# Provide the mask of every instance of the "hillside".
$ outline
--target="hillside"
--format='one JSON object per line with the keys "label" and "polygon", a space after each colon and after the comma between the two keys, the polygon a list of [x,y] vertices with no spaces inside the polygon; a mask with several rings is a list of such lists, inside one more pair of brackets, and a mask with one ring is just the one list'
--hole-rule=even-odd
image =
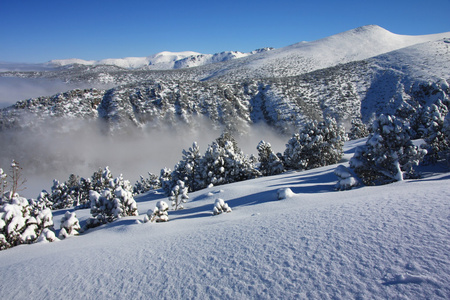
{"label": "hillside", "polygon": [[[147,210],[154,208],[157,200],[167,198],[153,192],[137,197],[140,216],[125,218],[63,241],[44,244],[24,245],[0,252],[0,268],[3,278],[0,282],[0,291],[3,297],[9,299],[37,298],[41,299],[70,298],[122,299],[126,298],[223,299],[253,298],[350,299],[449,299],[450,266],[448,262],[450,225],[448,217],[450,173],[438,173],[436,169],[426,171],[424,179],[405,181],[378,187],[361,187],[341,193],[333,190],[336,178],[332,172],[336,165],[302,172],[294,172],[211,188],[192,193],[184,211],[169,211],[170,221],[166,223],[141,223]],[[231,213],[213,216],[212,209],[215,198],[223,198],[232,209]],[[290,198],[277,200],[277,190],[289,187],[295,194]],[[358,141],[346,144],[346,159],[351,156]],[[88,210],[76,210],[77,215],[83,222],[89,214]],[[56,225],[65,211],[55,211],[54,217]]]}
{"label": "hillside", "polygon": [[[377,26],[365,26],[313,42],[304,42],[282,48],[259,52],[248,56],[200,66],[170,70],[129,69],[108,65],[67,65],[54,70],[28,72],[14,71],[0,73],[0,82],[6,78],[5,89],[18,86],[17,90],[28,90],[26,86],[11,84],[19,81],[36,80],[29,92],[38,87],[39,94],[49,83],[52,93],[59,88],[61,93],[22,100],[11,106],[0,109],[0,138],[9,142],[0,148],[0,166],[7,166],[13,158],[27,166],[27,177],[46,178],[48,185],[54,177],[67,178],[71,171],[86,175],[99,167],[117,164],[133,181],[148,171],[156,172],[162,167],[172,167],[183,148],[190,145],[199,132],[209,138],[202,141],[206,144],[219,135],[223,127],[234,129],[245,139],[261,128],[268,132],[276,131],[283,145],[291,134],[303,125],[306,120],[333,116],[349,130],[352,118],[360,118],[367,124],[381,113],[395,114],[417,126],[421,116],[430,106],[438,101],[450,104],[450,52],[449,33],[421,36],[407,36],[397,35]],[[161,165],[150,165],[148,157],[154,157],[156,150],[173,153],[168,160],[157,159]],[[132,148],[136,163],[127,158],[119,150],[127,148],[127,142],[144,146]],[[153,146],[153,140],[162,141],[170,151]],[[208,60],[206,56],[198,55],[192,62]],[[56,175],[48,174],[51,170],[60,172]],[[249,147],[254,151],[257,141]],[[91,151],[93,147],[101,150]]]}

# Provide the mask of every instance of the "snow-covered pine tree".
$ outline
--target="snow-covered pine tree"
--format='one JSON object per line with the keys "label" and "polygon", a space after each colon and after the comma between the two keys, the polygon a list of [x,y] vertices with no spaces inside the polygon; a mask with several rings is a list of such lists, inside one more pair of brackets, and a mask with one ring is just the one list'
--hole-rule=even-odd
{"label": "snow-covered pine tree", "polygon": [[38,199],[29,199],[30,205],[32,208],[32,214],[36,214],[43,210],[47,208],[52,208],[53,204],[51,196],[46,190],[42,190],[39,194],[37,198]]}
{"label": "snow-covered pine tree", "polygon": [[91,178],[91,188],[96,191],[100,193],[106,188],[110,187],[110,182],[113,178],[113,177],[107,165],[104,170],[100,169],[93,174]]}
{"label": "snow-covered pine tree", "polygon": [[272,149],[271,144],[262,140],[257,146],[258,154],[259,158],[258,159],[260,163],[259,170],[262,176],[268,176],[280,174],[284,172],[284,168],[282,160],[274,153]]}
{"label": "snow-covered pine tree", "polygon": [[202,170],[201,177],[204,182],[204,187],[208,186],[211,184],[218,185],[245,180],[260,176],[259,172],[256,168],[256,158],[245,156],[238,146],[234,138],[229,132],[225,132],[210,145],[208,147],[202,161]]}
{"label": "snow-covered pine tree", "polygon": [[178,180],[176,185],[172,188],[169,198],[172,204],[172,206],[175,210],[182,209],[184,208],[182,204],[182,203],[186,203],[187,199],[189,199],[188,193],[188,189],[185,185],[183,181],[179,180]]}
{"label": "snow-covered pine tree", "polygon": [[225,153],[224,149],[214,142],[208,146],[202,160],[201,176],[203,183],[203,188],[209,186],[210,184],[215,185],[220,185],[226,183],[225,178],[225,163],[224,159]]}
{"label": "snow-covered pine tree", "polygon": [[[450,145],[450,113],[448,113],[445,118],[444,121],[442,132],[443,132],[447,145]],[[450,149],[446,149],[448,150],[444,151],[443,156],[446,160],[448,165],[449,164],[450,166]]]}
{"label": "snow-covered pine tree", "polygon": [[448,107],[439,100],[436,103],[426,108],[425,112],[422,117],[424,125],[421,129],[421,136],[423,136],[426,143],[423,147],[427,150],[427,154],[423,160],[428,163],[433,163],[437,162],[440,158],[445,158],[446,154],[445,153],[449,150],[450,146],[449,142],[445,135],[443,130],[445,117],[447,116],[448,112]]}
{"label": "snow-covered pine tree", "polygon": [[60,227],[59,237],[60,239],[64,239],[70,236],[78,235],[81,229],[78,218],[77,219],[76,214],[77,213],[73,212],[66,211],[65,215],[62,217]]}
{"label": "snow-covered pine tree", "polygon": [[192,146],[187,150],[183,149],[182,154],[182,160],[176,165],[172,174],[172,180],[182,180],[191,192],[201,189],[204,185],[201,179],[200,175],[200,171],[202,160],[202,156],[200,153],[200,149],[197,143],[195,141]]}
{"label": "snow-covered pine tree", "polygon": [[163,168],[162,170],[161,168],[159,179],[161,186],[161,187],[165,192],[166,195],[169,196],[174,183],[173,182],[172,177],[172,173],[171,169],[167,168]]}
{"label": "snow-covered pine tree", "polygon": [[321,122],[313,121],[307,122],[304,127],[289,140],[284,153],[284,157],[285,163],[288,168],[299,170],[305,170],[319,167],[337,163],[343,157],[343,147],[345,139],[345,131],[343,127],[337,124],[336,120],[332,118],[327,118]]}
{"label": "snow-covered pine tree", "polygon": [[369,135],[369,131],[366,126],[362,121],[361,118],[353,118],[351,121],[351,127],[348,137],[350,140],[354,140],[366,137]]}
{"label": "snow-covered pine tree", "polygon": [[101,194],[93,190],[90,191],[91,215],[93,216],[87,222],[87,228],[95,227],[105,223],[114,221],[116,219],[126,216],[134,216],[138,214],[137,205],[133,197],[131,184],[127,181],[123,180],[122,176],[120,176],[110,181],[110,187],[104,189]]}
{"label": "snow-covered pine tree", "polygon": [[54,179],[53,181],[53,185],[51,189],[52,193],[51,195],[52,203],[52,209],[59,209],[68,208],[72,207],[74,203],[74,199],[68,187],[65,182],[61,184],[58,180]]}
{"label": "snow-covered pine tree", "polygon": [[404,179],[416,177],[413,166],[418,164],[423,158],[427,150],[421,150],[411,142],[411,129],[408,123],[405,123],[393,116],[385,115],[381,115],[374,122],[372,126],[373,133],[370,134],[365,145],[357,148],[354,155],[350,161],[350,166],[366,185],[376,185],[390,183],[396,181],[400,181]]}
{"label": "snow-covered pine tree", "polygon": [[213,211],[213,215],[217,215],[225,212],[228,213],[232,211],[230,207],[228,205],[223,199],[219,198],[215,200]]}
{"label": "snow-covered pine tree", "polygon": [[36,214],[31,214],[31,208],[27,199],[20,196],[16,193],[8,202],[0,206],[0,250],[6,249],[15,246],[26,243],[34,243],[43,232],[50,237],[52,236],[47,232],[53,225],[51,210],[46,209]]}
{"label": "snow-covered pine tree", "polygon": [[92,182],[91,178],[82,178],[84,177],[80,178],[79,191],[78,199],[79,199],[78,203],[78,207],[81,208],[86,208],[90,207],[90,201],[89,196],[90,190],[94,189],[93,188],[92,186]]}
{"label": "snow-covered pine tree", "polygon": [[260,176],[260,172],[257,170],[256,165],[257,159],[253,156],[248,157],[237,147],[237,143],[231,141],[227,141],[224,145],[224,151],[225,175],[225,179],[226,183],[229,183],[247,180]]}
{"label": "snow-covered pine tree", "polygon": [[7,175],[1,167],[0,170],[0,205],[3,204],[3,198],[7,188]]}
{"label": "snow-covered pine tree", "polygon": [[136,182],[133,188],[133,192],[135,195],[140,194],[153,190],[159,189],[161,186],[160,181],[158,176],[154,174],[149,172],[148,174],[149,176],[148,178],[144,178],[141,174],[140,176],[140,180]]}

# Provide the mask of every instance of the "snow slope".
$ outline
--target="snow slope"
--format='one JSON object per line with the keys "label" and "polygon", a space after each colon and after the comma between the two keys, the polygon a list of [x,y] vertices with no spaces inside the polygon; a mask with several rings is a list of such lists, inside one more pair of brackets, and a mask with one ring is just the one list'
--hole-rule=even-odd
{"label": "snow slope", "polygon": [[407,47],[423,43],[446,38],[450,38],[450,32],[427,35],[412,36],[395,34],[377,25],[367,25],[318,40],[310,42],[302,42],[268,52],[262,53],[238,60],[233,61],[229,61],[223,66],[223,70],[216,72],[213,77],[237,78],[248,77],[278,77],[295,76],[345,63],[362,60]]}
{"label": "snow slope", "polygon": [[[421,180],[411,180],[379,187],[362,187],[346,192],[333,191],[336,178],[333,174],[334,165],[304,172],[296,172],[211,188],[190,194],[190,198],[183,211],[169,211],[170,223],[140,223],[147,209],[155,207],[156,201],[164,197],[157,193],[148,193],[137,198],[140,217],[126,218],[88,232],[81,236],[50,244],[24,245],[0,252],[0,292],[3,299],[81,299],[155,299],[159,298],[196,299],[450,299],[450,245],[449,241],[450,233],[450,173],[434,173]],[[234,210],[230,213],[212,216],[214,200],[221,197]],[[277,190],[289,187],[295,194],[289,198],[277,201]],[[354,145],[362,141],[347,143],[346,158],[350,157]],[[88,211],[78,210],[77,214],[81,220],[87,218]],[[56,224],[65,211],[54,213]]]}

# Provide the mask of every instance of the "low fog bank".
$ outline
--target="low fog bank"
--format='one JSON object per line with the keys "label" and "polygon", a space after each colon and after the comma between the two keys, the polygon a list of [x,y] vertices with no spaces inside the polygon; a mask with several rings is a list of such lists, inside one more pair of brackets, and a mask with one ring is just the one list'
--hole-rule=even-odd
{"label": "low fog bank", "polygon": [[[207,146],[213,142],[223,131],[206,121],[197,121],[195,126],[187,126],[167,127],[160,129],[129,129],[125,131],[107,136],[102,132],[102,126],[85,121],[53,121],[42,127],[30,130],[0,132],[0,139],[2,143],[0,150],[0,167],[8,172],[12,159],[18,161],[23,168],[23,175],[27,180],[26,189],[20,193],[27,198],[36,198],[42,189],[50,190],[53,180],[66,181],[72,173],[86,178],[90,176],[97,170],[108,165],[114,177],[121,174],[133,184],[139,179],[139,174],[147,178],[148,171],[159,175],[160,170],[165,167],[172,169],[182,157],[182,150],[191,147],[194,141],[198,143],[202,154],[206,151]],[[256,147],[261,139],[272,144],[274,151],[279,152],[284,151],[284,146],[288,139],[274,132],[266,126],[256,126],[246,129],[247,133],[235,137],[238,144],[245,154],[252,154],[257,155]]]}

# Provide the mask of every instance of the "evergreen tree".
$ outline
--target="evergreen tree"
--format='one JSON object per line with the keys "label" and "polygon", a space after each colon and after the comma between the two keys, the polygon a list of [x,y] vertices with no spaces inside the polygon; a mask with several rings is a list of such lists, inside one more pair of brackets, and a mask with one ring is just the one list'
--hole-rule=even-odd
{"label": "evergreen tree", "polygon": [[187,199],[189,199],[188,193],[188,189],[185,185],[183,181],[179,180],[178,180],[176,185],[172,188],[171,193],[169,199],[171,202],[175,210],[184,208],[182,204],[182,203],[186,203]]}
{"label": "evergreen tree", "polygon": [[7,202],[0,206],[0,250],[5,249],[26,243],[32,243],[36,241],[43,232],[48,237],[47,240],[52,240],[52,234],[47,232],[53,225],[51,210],[45,209],[36,213],[32,213],[32,209],[27,199],[19,196],[17,193]]}
{"label": "evergreen tree", "polygon": [[138,214],[137,208],[137,204],[134,199],[132,193],[132,188],[128,181],[123,180],[122,176],[120,176],[115,179],[110,181],[110,186],[104,189],[101,194],[93,190],[90,191],[91,214],[92,218],[88,219],[87,224],[87,228],[95,227],[105,223],[111,222],[119,218],[126,216],[134,216]]}
{"label": "evergreen tree", "polygon": [[58,180],[54,179],[52,188],[51,189],[52,192],[51,197],[53,205],[52,204],[52,209],[57,209],[68,208],[72,207],[74,203],[74,199],[68,187],[65,182],[61,184]]}
{"label": "evergreen tree", "polygon": [[161,185],[161,187],[165,192],[166,195],[170,195],[170,192],[173,186],[172,177],[172,173],[171,169],[167,168],[163,168],[165,169],[161,169],[160,174],[159,180]]}
{"label": "evergreen tree", "polygon": [[172,174],[172,180],[182,180],[186,185],[191,192],[198,190],[203,187],[203,183],[200,177],[200,170],[202,158],[198,144],[195,141],[192,146],[187,151],[183,149],[182,154],[182,160],[176,165]]}
{"label": "evergreen tree", "polygon": [[304,127],[289,140],[284,153],[285,164],[289,168],[299,170],[305,170],[337,163],[343,157],[343,147],[345,139],[345,133],[344,128],[336,123],[335,119],[328,118],[321,122],[313,121],[306,123]]}
{"label": "evergreen tree", "polygon": [[140,177],[140,181],[136,181],[133,191],[134,194],[140,194],[153,190],[159,189],[161,186],[160,181],[158,176],[154,174],[149,172],[148,174],[149,176],[148,178],[144,178],[141,174]]}
{"label": "evergreen tree", "polygon": [[258,153],[259,158],[258,159],[260,163],[259,170],[262,176],[268,176],[280,174],[284,172],[284,168],[282,160],[272,151],[271,144],[261,140],[257,147]]}
{"label": "evergreen tree", "polygon": [[351,128],[348,137],[350,140],[354,140],[366,137],[369,135],[369,131],[366,126],[362,121],[360,118],[355,118],[351,120]]}
{"label": "evergreen tree", "polygon": [[433,163],[437,162],[440,158],[445,158],[447,152],[450,147],[449,142],[445,135],[444,130],[444,124],[445,118],[448,114],[448,110],[447,106],[443,104],[439,99],[437,102],[426,109],[422,117],[423,125],[420,129],[421,129],[421,135],[427,144],[423,147],[427,150],[427,154],[424,160],[428,163]]}
{"label": "evergreen tree", "polygon": [[426,153],[426,150],[421,150],[411,142],[412,131],[408,123],[404,123],[393,116],[385,115],[381,115],[378,119],[374,121],[372,127],[373,133],[370,134],[365,145],[356,149],[353,157],[350,161],[350,165],[366,185],[386,184],[395,181],[400,181],[406,178],[412,178],[416,177],[413,166],[418,164]]}

